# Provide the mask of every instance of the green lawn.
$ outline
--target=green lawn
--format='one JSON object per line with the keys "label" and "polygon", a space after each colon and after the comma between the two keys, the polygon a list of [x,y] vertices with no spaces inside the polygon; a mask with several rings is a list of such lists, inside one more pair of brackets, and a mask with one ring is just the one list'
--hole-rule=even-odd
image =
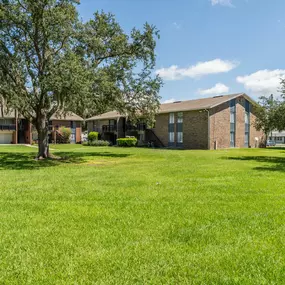
{"label": "green lawn", "polygon": [[204,151],[179,151],[144,149],[96,148],[73,145],[65,146],[50,146],[55,154],[66,158],[62,161],[35,161],[36,148],[13,146],[0,146],[0,284],[164,284],[284,284],[285,276],[285,149]]}

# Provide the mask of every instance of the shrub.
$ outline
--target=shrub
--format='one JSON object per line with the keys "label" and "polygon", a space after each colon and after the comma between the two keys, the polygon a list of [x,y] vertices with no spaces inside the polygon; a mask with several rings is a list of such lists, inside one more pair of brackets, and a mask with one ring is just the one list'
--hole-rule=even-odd
{"label": "shrub", "polygon": [[137,142],[137,139],[134,137],[131,137],[127,138],[121,138],[117,139],[117,145],[120,147],[132,147],[136,146]]}
{"label": "shrub", "polygon": [[64,143],[70,143],[71,131],[71,129],[66,127],[60,127],[59,131],[62,136],[63,142]]}
{"label": "shrub", "polygon": [[88,135],[88,142],[91,142],[99,140],[98,139],[98,132],[90,132]]}
{"label": "shrub", "polygon": [[85,146],[109,146],[110,144],[110,142],[109,141],[101,140],[95,140],[93,141],[84,142],[83,145]]}

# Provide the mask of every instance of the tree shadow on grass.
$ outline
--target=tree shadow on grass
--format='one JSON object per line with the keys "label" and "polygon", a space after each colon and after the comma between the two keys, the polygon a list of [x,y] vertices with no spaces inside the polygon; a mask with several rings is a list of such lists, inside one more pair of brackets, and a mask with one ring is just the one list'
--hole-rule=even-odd
{"label": "tree shadow on grass", "polygon": [[132,154],[117,154],[109,152],[96,153],[92,152],[57,152],[54,154],[62,159],[55,159],[35,160],[35,153],[5,152],[0,152],[0,170],[34,170],[47,167],[53,167],[65,164],[77,164],[84,163],[91,159],[95,157],[103,157],[122,158],[130,156]]}
{"label": "tree shadow on grass", "polygon": [[239,161],[255,161],[261,163],[263,165],[252,168],[255,170],[264,171],[276,171],[285,172],[285,157],[262,156],[242,156],[240,157],[223,157],[223,159]]}

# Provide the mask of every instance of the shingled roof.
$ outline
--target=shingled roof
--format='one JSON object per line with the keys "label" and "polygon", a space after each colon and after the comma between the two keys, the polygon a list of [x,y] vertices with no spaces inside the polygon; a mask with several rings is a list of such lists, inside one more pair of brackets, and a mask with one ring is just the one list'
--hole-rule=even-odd
{"label": "shingled roof", "polygon": [[[248,100],[255,104],[257,103],[244,93],[235,93],[237,94],[222,95],[208,98],[204,98],[184,101],[178,101],[171,103],[165,103],[160,105],[160,109],[158,113],[164,113],[184,111],[190,111],[208,109],[215,107],[240,96],[244,96]],[[121,117],[126,117],[115,111],[111,111],[100,115],[89,118],[87,121],[106,119],[115,119]]]}
{"label": "shingled roof", "polygon": [[51,116],[50,120],[52,121],[52,120],[69,121],[83,121],[85,120],[76,114],[72,112],[67,112],[66,114],[56,113]]}
{"label": "shingled roof", "polygon": [[[60,113],[56,113],[50,118],[51,122],[52,120],[69,121],[84,121],[84,119],[72,112],[67,112],[66,114]],[[7,111],[7,108],[1,105],[0,106],[0,118],[15,118],[16,114],[15,110],[13,109],[8,109]],[[19,114],[18,113],[18,118],[25,118]]]}

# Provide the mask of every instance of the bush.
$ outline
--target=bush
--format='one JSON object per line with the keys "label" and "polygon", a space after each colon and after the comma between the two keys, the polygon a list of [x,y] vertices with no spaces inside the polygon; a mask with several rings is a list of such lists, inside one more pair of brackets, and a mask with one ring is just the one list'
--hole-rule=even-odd
{"label": "bush", "polygon": [[93,141],[84,142],[83,145],[85,146],[109,146],[110,144],[110,142],[109,141],[101,140],[95,140]]}
{"label": "bush", "polygon": [[88,135],[88,142],[93,142],[98,140],[98,132],[90,132]]}
{"label": "bush", "polygon": [[137,139],[135,137],[132,137],[128,138],[121,138],[117,139],[117,145],[120,147],[132,147],[136,146],[137,142]]}
{"label": "bush", "polygon": [[60,127],[59,131],[62,136],[63,142],[64,143],[70,143],[71,131],[71,129],[66,127]]}

